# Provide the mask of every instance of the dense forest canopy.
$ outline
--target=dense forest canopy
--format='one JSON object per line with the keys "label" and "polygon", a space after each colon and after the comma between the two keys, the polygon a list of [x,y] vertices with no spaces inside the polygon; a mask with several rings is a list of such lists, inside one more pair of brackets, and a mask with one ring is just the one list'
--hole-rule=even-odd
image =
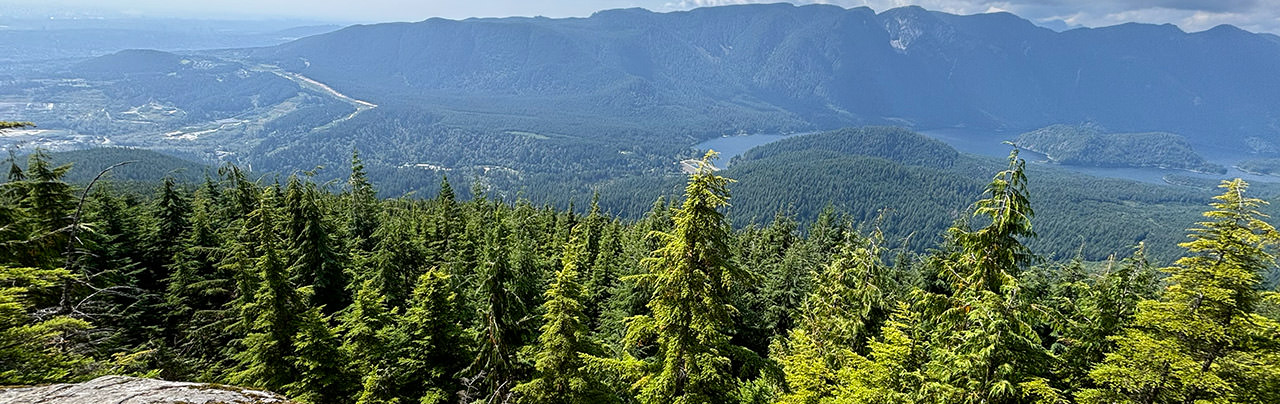
{"label": "dense forest canopy", "polygon": [[1241,180],[1227,181],[1181,245],[1183,257],[1164,269],[1150,264],[1140,243],[1128,254],[1099,262],[1043,260],[1031,246],[1046,208],[1033,204],[1034,181],[1015,151],[937,243],[922,254],[903,249],[883,235],[888,219],[864,221],[830,208],[802,232],[794,216],[778,214],[767,224],[734,230],[723,216],[736,183],[704,164],[686,179],[682,197],[654,201],[647,216],[623,221],[602,213],[595,200],[586,215],[477,191],[462,201],[446,179],[435,197],[379,199],[358,156],[353,156],[349,178],[335,191],[303,176],[256,182],[242,169],[229,165],[192,187],[167,178],[144,193],[125,192],[104,181],[85,191],[62,180],[71,167],[50,165],[48,154],[37,150],[24,167],[11,160],[0,198],[0,385],[77,381],[101,374],[130,374],[172,379],[228,383],[276,390],[310,403],[381,402],[858,403],[1256,403],[1280,401],[1280,306],[1272,252],[1280,237]]}

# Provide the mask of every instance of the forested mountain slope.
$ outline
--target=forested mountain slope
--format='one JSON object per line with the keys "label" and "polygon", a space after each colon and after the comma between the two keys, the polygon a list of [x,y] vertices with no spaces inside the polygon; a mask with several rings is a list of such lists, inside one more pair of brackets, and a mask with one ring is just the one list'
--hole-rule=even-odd
{"label": "forested mountain slope", "polygon": [[[736,226],[765,223],[780,212],[796,216],[803,223],[812,223],[828,205],[862,223],[871,223],[883,215],[881,229],[892,243],[909,239],[914,249],[935,245],[982,188],[985,176],[1003,164],[1000,160],[961,153],[943,143],[905,129],[892,127],[863,127],[792,137],[755,148],[735,158],[724,174],[738,181],[733,187],[741,191],[727,213]],[[1028,242],[1040,254],[1065,260],[1078,254],[1090,260],[1101,260],[1112,254],[1122,254],[1138,242],[1147,242],[1150,255],[1166,263],[1176,257],[1183,230],[1193,223],[1201,209],[1199,201],[1213,194],[1211,189],[1153,184],[1094,177],[1057,169],[1050,165],[1031,165],[1027,170],[1037,179],[1029,186],[1032,203],[1042,208],[1035,229],[1040,238]],[[654,197],[678,192],[679,176],[662,179],[636,178],[608,183],[600,188],[603,206],[615,212],[636,211]],[[1261,183],[1255,192],[1268,199],[1278,195],[1276,187]],[[533,193],[534,197],[557,198],[553,195]]]}
{"label": "forested mountain slope", "polygon": [[[111,145],[164,149],[211,161],[232,162],[261,171],[289,173],[343,165],[351,148],[362,150],[371,176],[380,181],[386,194],[432,193],[442,176],[473,182],[513,196],[530,184],[584,199],[595,188],[634,177],[675,174],[677,161],[697,157],[689,147],[716,136],[743,133],[789,133],[887,123],[914,128],[961,127],[977,131],[1015,133],[1052,124],[1090,122],[1123,132],[1167,131],[1185,136],[1192,148],[1215,147],[1217,153],[1277,153],[1276,113],[1280,105],[1280,45],[1273,36],[1249,33],[1229,26],[1189,34],[1174,27],[1137,24],[1054,32],[1007,13],[960,16],[908,7],[875,13],[868,9],[776,4],[701,8],[685,12],[655,13],[638,9],[608,10],[586,18],[486,18],[359,25],[270,47],[166,53],[132,50],[92,59],[9,66],[0,85],[0,112],[12,119],[37,122],[41,128],[7,135],[2,142],[62,148]],[[319,179],[341,178],[337,170],[319,170]]]}
{"label": "forested mountain slope", "polygon": [[940,403],[1274,402],[1280,398],[1280,331],[1273,252],[1280,237],[1243,181],[1227,181],[1191,230],[1179,260],[1157,272],[1142,248],[1103,263],[1043,262],[1032,247],[1039,218],[1054,208],[1033,201],[1037,178],[1016,155],[976,178],[991,178],[959,213],[946,238],[921,254],[895,248],[880,230],[895,225],[895,218],[860,223],[826,213],[803,233],[792,216],[781,215],[765,226],[733,231],[723,214],[729,202],[754,196],[701,161],[678,197],[653,201],[651,212],[639,221],[618,221],[595,208],[584,214],[484,196],[460,202],[446,182],[434,198],[377,199],[359,160],[353,159],[346,183],[334,192],[298,175],[281,182],[255,183],[233,165],[198,186],[184,187],[169,179],[153,184],[155,192],[139,195],[97,187],[80,212],[74,188],[61,180],[69,167],[52,165],[45,153],[33,153],[25,169],[11,165],[0,195],[0,385],[76,382],[112,373],[234,385],[282,392],[303,403],[478,402],[794,403],[814,401]]}
{"label": "forested mountain slope", "polygon": [[770,131],[894,122],[921,127],[955,126],[1030,129],[1056,123],[1096,122],[1117,131],[1163,130],[1186,134],[1195,144],[1225,136],[1242,148],[1246,137],[1274,138],[1275,130],[1268,125],[1280,105],[1280,80],[1270,73],[1280,66],[1280,45],[1270,36],[1253,34],[1228,26],[1190,34],[1171,26],[1131,24],[1056,33],[1007,13],[960,16],[907,7],[876,13],[867,8],[843,9],[835,6],[774,4],[703,8],[685,12],[654,13],[639,9],[602,11],[588,18],[432,19],[416,23],[361,25],[247,53],[254,59],[271,62],[380,103],[410,100],[453,113],[490,114],[518,121],[524,115],[631,119],[660,130],[704,136],[739,131]]}

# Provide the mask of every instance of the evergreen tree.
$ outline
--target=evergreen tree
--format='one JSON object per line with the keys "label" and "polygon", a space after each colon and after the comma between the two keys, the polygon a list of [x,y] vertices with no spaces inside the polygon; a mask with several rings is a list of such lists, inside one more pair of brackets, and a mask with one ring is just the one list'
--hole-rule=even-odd
{"label": "evergreen tree", "polygon": [[319,404],[345,402],[349,400],[353,393],[352,376],[347,373],[351,371],[347,366],[349,359],[346,351],[342,350],[339,340],[329,328],[318,307],[306,311],[300,315],[298,332],[294,339],[295,354],[292,358],[298,373],[294,381],[284,386],[285,391],[289,392],[290,396],[303,402]]}
{"label": "evergreen tree", "polygon": [[735,267],[730,259],[728,226],[718,209],[727,205],[729,179],[714,174],[709,161],[716,155],[711,151],[703,159],[697,172],[690,176],[685,192],[685,201],[672,217],[676,227],[669,232],[656,232],[652,235],[663,243],[645,263],[650,272],[634,278],[652,286],[653,294],[648,306],[653,314],[631,319],[628,334],[637,337],[653,336],[657,351],[640,365],[643,375],[636,384],[639,400],[644,403],[705,403],[732,400],[738,389],[736,378],[731,374],[732,357],[747,355],[744,349],[730,345],[731,310],[729,294],[735,284],[749,280],[751,276]]}
{"label": "evergreen tree", "polygon": [[159,198],[154,209],[154,216],[156,220],[156,230],[153,242],[153,254],[159,259],[163,260],[162,266],[167,266],[174,255],[184,247],[180,242],[186,238],[187,232],[191,229],[190,217],[192,208],[187,196],[178,187],[173,177],[167,175],[163,180]]}
{"label": "evergreen tree", "polygon": [[869,342],[870,353],[867,361],[856,357],[846,366],[840,369],[837,378],[840,382],[837,386],[839,390],[835,394],[836,402],[851,403],[902,404],[931,402],[921,394],[921,386],[927,381],[923,370],[929,359],[927,338],[921,326],[921,316],[904,303],[899,303],[890,318],[881,329],[880,337]]}
{"label": "evergreen tree", "polygon": [[71,165],[53,166],[49,155],[43,149],[38,149],[28,157],[28,165],[24,180],[5,184],[17,195],[17,199],[12,201],[22,213],[15,222],[9,224],[18,233],[18,238],[8,245],[17,265],[49,269],[62,265],[62,254],[67,245],[75,199],[71,186],[61,180]]}
{"label": "evergreen tree", "polygon": [[523,332],[519,325],[527,311],[519,292],[528,288],[527,279],[519,274],[511,261],[510,244],[508,236],[509,229],[498,211],[494,209],[494,224],[486,235],[484,247],[476,270],[477,286],[475,296],[479,304],[477,316],[480,321],[472,331],[476,340],[476,356],[468,372],[481,380],[482,394],[489,401],[508,402],[519,370],[514,358],[517,349],[522,346]]}
{"label": "evergreen tree", "polygon": [[[403,402],[439,403],[449,402],[461,388],[457,376],[463,369],[468,352],[464,347],[457,309],[456,293],[451,292],[452,286],[449,276],[438,270],[432,270],[422,275],[415,286],[411,305],[401,320],[393,344],[396,348],[395,363],[389,367],[390,371],[376,373],[371,377],[366,377],[360,402],[386,402],[398,396]],[[382,391],[395,391],[391,397],[379,396]],[[388,388],[379,388],[388,384],[394,387]]]}
{"label": "evergreen tree", "polygon": [[939,315],[929,373],[933,381],[925,389],[941,400],[968,403],[1018,403],[1030,389],[1044,383],[1043,378],[1053,359],[1043,347],[1032,325],[1034,309],[1019,298],[1019,281],[1015,277],[1034,257],[1018,238],[1034,236],[1030,220],[1033,214],[1027,194],[1023,160],[1019,159],[1016,148],[1009,157],[1009,168],[997,174],[985,191],[988,197],[977,202],[974,215],[990,222],[976,231],[954,226],[950,231],[957,249],[950,259],[944,262],[942,278],[948,282],[952,291]]}
{"label": "evergreen tree", "polygon": [[428,254],[422,243],[418,242],[413,220],[409,214],[400,212],[386,212],[374,234],[377,243],[369,263],[373,273],[368,274],[368,279],[373,279],[375,287],[383,292],[387,298],[387,303],[392,307],[404,308],[412,292],[412,288],[418,276],[424,272]]}
{"label": "evergreen tree", "polygon": [[63,316],[41,319],[35,316],[31,294],[54,287],[72,275],[67,270],[57,270],[0,266],[0,301],[0,385],[13,385],[57,382],[78,378],[86,373],[93,360],[85,356],[75,336],[92,327],[89,323],[83,320]]}
{"label": "evergreen tree", "polygon": [[[609,297],[605,304],[596,332],[600,339],[618,356],[630,349],[630,344],[624,344],[628,320],[636,316],[649,314],[648,304],[653,292],[650,286],[634,281],[616,281],[608,293]],[[673,227],[671,219],[671,209],[665,198],[660,196],[655,201],[646,217],[624,232],[621,249],[619,280],[633,279],[645,270],[641,262],[660,246],[655,238],[647,236],[652,232]]]}
{"label": "evergreen tree", "polygon": [[219,352],[220,348],[230,345],[232,337],[227,332],[228,325],[236,319],[226,307],[235,295],[236,286],[234,276],[218,265],[218,257],[222,252],[211,211],[216,210],[207,186],[196,198],[191,219],[191,229],[184,244],[186,248],[175,255],[173,272],[169,280],[165,297],[170,324],[175,324],[176,346],[181,356],[191,359],[191,368],[203,374],[199,379],[212,379],[225,365]]}
{"label": "evergreen tree", "polygon": [[1263,294],[1258,289],[1263,271],[1275,264],[1273,256],[1266,251],[1280,240],[1280,235],[1257,209],[1267,202],[1244,196],[1248,184],[1237,178],[1219,185],[1225,190],[1204,214],[1208,219],[1191,230],[1190,241],[1179,244],[1190,253],[1165,270],[1169,275],[1169,285],[1160,300],[1145,300],[1139,303],[1133,326],[1116,339],[1116,349],[1089,374],[1102,387],[1081,393],[1083,402],[1186,403],[1196,402],[1275,402],[1280,399],[1280,376],[1266,371],[1280,368],[1276,347],[1280,339],[1280,323],[1255,313]]}
{"label": "evergreen tree", "polygon": [[373,234],[378,227],[378,203],[375,190],[367,178],[364,167],[357,150],[353,149],[351,161],[352,167],[348,182],[348,190],[347,199],[348,209],[346,221],[349,246],[352,250],[366,252],[371,251],[374,246]]}
{"label": "evergreen tree", "polygon": [[812,274],[814,288],[806,300],[801,313],[799,326],[790,331],[786,339],[771,349],[779,363],[783,364],[788,393],[782,396],[782,403],[810,403],[832,398],[841,387],[850,383],[846,378],[847,368],[867,367],[869,362],[860,355],[870,337],[876,335],[890,310],[887,292],[890,287],[886,268],[880,260],[879,238],[860,240],[860,245],[847,244],[832,262]]}
{"label": "evergreen tree", "polygon": [[[1075,391],[1095,387],[1088,375],[1089,370],[1115,348],[1116,341],[1114,337],[1120,335],[1125,327],[1131,325],[1139,301],[1154,298],[1157,292],[1155,273],[1146,259],[1143,246],[1139,245],[1132,256],[1119,263],[1108,261],[1106,271],[1092,283],[1078,282],[1068,282],[1049,298],[1065,302],[1057,311],[1065,318],[1055,345],[1062,360],[1057,374],[1063,388]],[[1063,291],[1073,287],[1076,291]]]}
{"label": "evergreen tree", "polygon": [[253,320],[248,326],[248,335],[241,341],[242,351],[235,355],[240,369],[231,376],[233,383],[244,384],[278,390],[292,382],[297,370],[293,364],[294,339],[299,327],[299,317],[305,308],[296,290],[289,281],[285,266],[279,256],[281,242],[275,226],[272,212],[275,208],[273,204],[274,192],[268,189],[264,191],[258,208],[251,215],[257,219],[248,221],[258,227],[251,230],[255,237],[253,241],[263,253],[254,260],[254,269],[261,284],[253,296],[254,300],[245,310]]}
{"label": "evergreen tree", "polygon": [[542,318],[544,322],[534,350],[533,358],[536,376],[533,380],[519,385],[514,389],[521,402],[544,403],[596,403],[608,400],[607,391],[602,389],[584,369],[585,363],[580,356],[584,354],[599,354],[599,350],[590,340],[583,308],[579,301],[582,295],[581,287],[577,282],[579,266],[584,264],[587,257],[587,243],[582,237],[574,236],[566,246],[562,260],[563,266],[546,292]]}
{"label": "evergreen tree", "polygon": [[336,232],[331,224],[326,221],[320,203],[319,192],[311,182],[303,186],[295,175],[290,180],[287,187],[285,208],[288,215],[285,234],[291,260],[289,268],[293,284],[299,286],[310,286],[314,289],[308,305],[322,308],[323,313],[328,315],[344,308],[351,300],[346,288],[348,281],[337,247],[337,242],[331,238]]}

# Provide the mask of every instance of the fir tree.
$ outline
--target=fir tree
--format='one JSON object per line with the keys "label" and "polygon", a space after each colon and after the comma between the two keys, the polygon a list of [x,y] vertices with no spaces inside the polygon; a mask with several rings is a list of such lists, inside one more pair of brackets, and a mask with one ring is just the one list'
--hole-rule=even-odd
{"label": "fir tree", "polygon": [[244,349],[235,356],[240,369],[232,375],[232,382],[275,389],[281,389],[292,381],[297,371],[292,360],[294,352],[294,338],[299,327],[299,316],[305,308],[294,287],[289,281],[285,266],[279,256],[280,241],[272,215],[274,191],[264,190],[258,209],[250,214],[257,219],[249,221],[258,227],[250,230],[254,236],[253,241],[263,253],[254,260],[253,269],[261,283],[250,306],[244,310],[252,320],[248,325],[248,333],[240,344]]}
{"label": "fir tree", "polygon": [[1089,374],[1102,387],[1082,393],[1083,402],[1185,403],[1200,402],[1274,402],[1280,399],[1280,378],[1267,372],[1255,373],[1249,369],[1275,369],[1279,367],[1276,345],[1280,340],[1280,324],[1255,312],[1264,294],[1258,290],[1262,272],[1274,264],[1274,257],[1266,250],[1278,243],[1280,236],[1257,209],[1267,202],[1244,196],[1248,184],[1237,178],[1220,184],[1224,191],[1204,214],[1208,221],[1200,222],[1190,235],[1191,240],[1180,244],[1190,254],[1163,271],[1169,273],[1169,285],[1160,299],[1140,301],[1133,326],[1116,339],[1116,349]]}
{"label": "fir tree", "polygon": [[296,176],[290,178],[287,189],[285,207],[288,217],[286,223],[286,239],[289,255],[292,259],[289,268],[293,284],[299,286],[310,286],[314,289],[308,305],[322,308],[323,312],[328,315],[344,308],[351,300],[346,288],[348,281],[335,242],[332,237],[336,232],[332,225],[325,220],[324,213],[320,205],[320,194],[313,184],[302,185]]}
{"label": "fir tree", "polygon": [[595,403],[607,400],[606,391],[602,389],[584,369],[585,364],[580,354],[600,354],[589,337],[586,321],[580,301],[582,290],[577,282],[579,266],[584,264],[587,257],[586,241],[574,236],[566,246],[562,260],[563,266],[546,292],[542,318],[544,322],[534,350],[533,358],[536,375],[533,380],[519,385],[514,389],[521,402],[544,403]]}
{"label": "fir tree", "polygon": [[291,397],[307,403],[325,404],[349,401],[353,393],[353,378],[349,373],[347,351],[342,350],[339,340],[329,328],[318,307],[306,311],[300,315],[298,332],[293,341],[295,353],[292,357],[294,366],[298,372],[295,380],[284,386],[284,391],[288,391]]}
{"label": "fir tree", "polygon": [[735,284],[752,278],[734,266],[730,259],[728,229],[719,208],[727,205],[729,179],[714,174],[709,161],[716,155],[711,151],[702,160],[698,172],[690,176],[685,192],[685,201],[672,217],[676,227],[669,232],[656,232],[652,234],[664,244],[643,262],[651,272],[634,277],[639,281],[651,285],[654,293],[648,306],[653,314],[631,320],[628,335],[638,336],[652,335],[658,348],[653,357],[644,359],[642,376],[636,384],[639,400],[644,403],[704,403],[731,400],[738,388],[736,379],[731,373],[732,357],[746,354],[744,349],[730,345],[731,310],[729,294]]}

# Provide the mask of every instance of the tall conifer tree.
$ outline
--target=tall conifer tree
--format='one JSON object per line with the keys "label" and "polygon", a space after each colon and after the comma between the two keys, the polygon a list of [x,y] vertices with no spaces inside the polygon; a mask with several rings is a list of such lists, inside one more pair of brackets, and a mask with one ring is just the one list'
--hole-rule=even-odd
{"label": "tall conifer tree", "polygon": [[1255,312],[1264,294],[1258,290],[1262,272],[1276,264],[1268,249],[1280,242],[1280,235],[1258,209],[1267,202],[1244,196],[1248,184],[1238,179],[1220,184],[1224,191],[1204,214],[1207,219],[1191,230],[1190,241],[1179,244],[1190,253],[1165,270],[1169,275],[1169,285],[1160,299],[1140,301],[1134,325],[1116,340],[1117,348],[1089,374],[1102,387],[1082,393],[1083,402],[1191,403],[1210,402],[1275,402],[1280,400],[1280,378],[1275,371],[1280,369],[1280,323]]}
{"label": "tall conifer tree", "polygon": [[652,357],[642,359],[642,376],[636,384],[639,400],[644,403],[706,403],[732,400],[737,393],[737,380],[731,372],[732,358],[746,353],[744,349],[730,345],[731,317],[730,292],[735,283],[748,281],[751,276],[737,268],[730,259],[728,227],[719,209],[728,205],[728,179],[715,174],[710,163],[716,154],[710,151],[703,159],[697,172],[689,177],[684,203],[673,215],[674,227],[671,231],[652,233],[662,244],[644,263],[650,272],[634,277],[652,287],[653,293],[648,306],[653,314],[631,319],[628,333],[633,336],[652,335],[657,350]]}

